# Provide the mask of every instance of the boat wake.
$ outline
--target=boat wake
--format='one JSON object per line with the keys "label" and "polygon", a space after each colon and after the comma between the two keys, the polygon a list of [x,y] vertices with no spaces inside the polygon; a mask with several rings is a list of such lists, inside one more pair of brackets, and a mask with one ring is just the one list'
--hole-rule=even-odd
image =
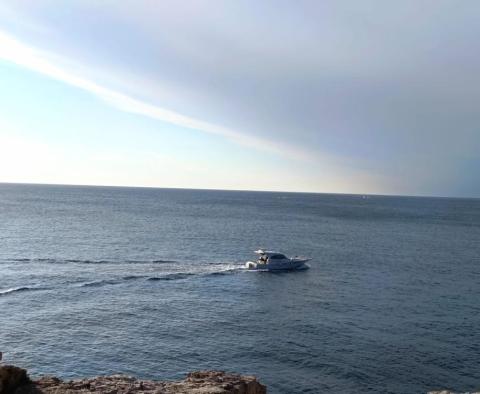
{"label": "boat wake", "polygon": [[99,281],[95,281],[83,283],[79,286],[82,287],[98,287],[108,285],[113,285],[122,283],[118,280],[97,280]]}
{"label": "boat wake", "polygon": [[99,264],[97,265],[103,264],[107,265],[108,264],[173,264],[178,263],[178,261],[166,259],[138,260],[108,260],[100,259],[102,260],[80,259],[66,259],[44,258],[14,258],[12,259],[1,259],[0,264],[22,263],[27,264],[41,263],[46,264]]}
{"label": "boat wake", "polygon": [[[104,270],[99,268],[62,270],[53,275],[49,271],[46,276],[42,269],[37,281],[49,287],[42,287],[26,285],[20,285],[0,290],[0,297],[12,294],[37,290],[59,289],[71,287],[82,288],[97,288],[107,286],[115,286],[139,281],[144,282],[165,282],[183,280],[189,280],[195,278],[213,278],[243,272],[245,268],[239,263],[233,263],[203,262],[199,263],[187,262],[175,262],[171,260],[125,261],[118,262],[102,260],[95,261],[91,260],[81,260],[67,259],[63,260],[43,259],[9,259],[10,264],[18,262],[22,263],[73,264],[107,264]],[[144,264],[135,268],[124,266],[131,263],[138,264]],[[69,279],[64,279],[66,274]]]}
{"label": "boat wake", "polygon": [[31,291],[46,290],[48,290],[48,288],[44,287],[34,287],[22,286],[18,286],[20,287],[15,287],[2,290],[0,290],[0,296],[3,296],[8,295],[14,293]]}
{"label": "boat wake", "polygon": [[110,285],[118,285],[125,281],[144,280],[153,282],[156,281],[169,281],[184,280],[195,277],[211,277],[229,275],[244,271],[244,267],[239,267],[234,269],[227,269],[219,271],[199,272],[181,272],[167,273],[155,276],[137,275],[131,275],[116,279],[109,279],[99,280],[82,283],[81,282],[80,287],[98,287]]}
{"label": "boat wake", "polygon": [[163,280],[167,281],[172,280],[186,279],[190,277],[195,275],[194,273],[190,273],[178,272],[180,273],[165,274],[167,275],[150,277],[147,279],[150,281],[159,281]]}

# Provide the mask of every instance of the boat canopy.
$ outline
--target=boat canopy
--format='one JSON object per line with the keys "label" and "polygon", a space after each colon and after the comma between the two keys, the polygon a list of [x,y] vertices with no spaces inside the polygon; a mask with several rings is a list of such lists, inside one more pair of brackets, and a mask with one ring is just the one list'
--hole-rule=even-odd
{"label": "boat canopy", "polygon": [[254,253],[274,259],[285,259],[286,257],[286,256],[280,253],[273,251],[269,251],[261,249],[258,250],[254,252]]}

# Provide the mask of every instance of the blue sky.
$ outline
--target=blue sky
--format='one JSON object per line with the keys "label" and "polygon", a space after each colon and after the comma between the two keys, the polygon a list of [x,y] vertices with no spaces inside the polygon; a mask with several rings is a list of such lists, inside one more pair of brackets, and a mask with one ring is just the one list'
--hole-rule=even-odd
{"label": "blue sky", "polygon": [[480,133],[479,128],[480,70],[480,3],[473,1],[418,0],[414,1],[163,1],[21,1],[0,3],[0,182],[21,182],[298,191],[458,196],[480,196]]}

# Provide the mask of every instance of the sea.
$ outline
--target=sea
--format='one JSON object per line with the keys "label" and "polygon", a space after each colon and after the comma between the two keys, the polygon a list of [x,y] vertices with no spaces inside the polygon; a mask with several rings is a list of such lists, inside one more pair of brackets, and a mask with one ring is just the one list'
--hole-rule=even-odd
{"label": "sea", "polygon": [[[418,393],[443,388],[467,391],[480,390],[480,199],[406,197],[108,187],[0,184],[0,347],[5,361],[28,369],[31,375],[51,374],[67,379],[106,374],[122,373],[149,379],[177,379],[194,370],[214,369],[256,375],[271,393]],[[310,270],[295,272],[249,272],[242,267],[259,247],[290,254],[310,256]]]}

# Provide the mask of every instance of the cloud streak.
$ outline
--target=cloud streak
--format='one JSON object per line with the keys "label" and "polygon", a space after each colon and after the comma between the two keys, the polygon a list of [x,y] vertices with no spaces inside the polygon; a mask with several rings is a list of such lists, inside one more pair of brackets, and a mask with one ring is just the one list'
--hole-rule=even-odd
{"label": "cloud streak", "polygon": [[292,158],[309,161],[315,160],[314,156],[299,149],[290,148],[288,151],[283,147],[261,138],[251,136],[231,129],[194,118],[136,99],[117,91],[107,88],[67,70],[63,67],[56,65],[52,59],[61,59],[57,56],[29,46],[0,30],[0,59],[7,61],[88,92],[103,100],[110,105],[122,111],[143,116],[182,127],[223,137],[241,145],[282,155],[287,155]]}

